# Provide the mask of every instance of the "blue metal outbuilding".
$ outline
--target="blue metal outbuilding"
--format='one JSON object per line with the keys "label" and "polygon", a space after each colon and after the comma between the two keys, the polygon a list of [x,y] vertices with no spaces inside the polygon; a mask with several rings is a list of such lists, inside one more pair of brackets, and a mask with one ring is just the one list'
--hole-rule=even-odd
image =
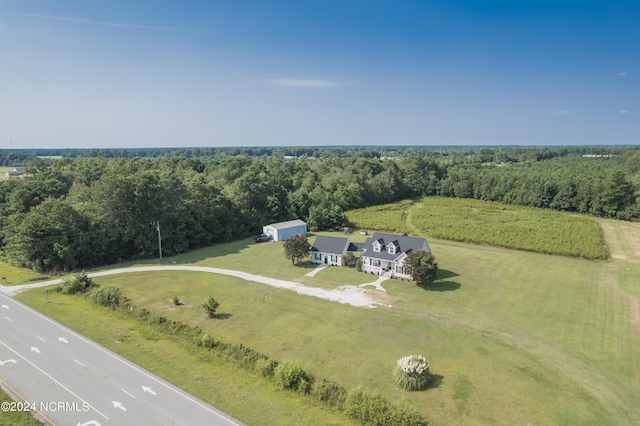
{"label": "blue metal outbuilding", "polygon": [[273,241],[283,241],[293,235],[300,234],[306,236],[307,234],[307,224],[303,221],[298,219],[289,221],[270,224],[263,227],[263,233],[270,236]]}

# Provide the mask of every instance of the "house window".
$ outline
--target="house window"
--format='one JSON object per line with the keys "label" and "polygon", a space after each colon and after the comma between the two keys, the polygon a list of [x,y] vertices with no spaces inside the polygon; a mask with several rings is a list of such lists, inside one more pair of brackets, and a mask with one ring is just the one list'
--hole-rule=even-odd
{"label": "house window", "polygon": [[381,250],[381,245],[377,240],[373,245],[373,251],[376,252],[380,252]]}
{"label": "house window", "polygon": [[371,264],[374,267],[379,267],[380,265],[380,260],[376,259],[372,259]]}
{"label": "house window", "polygon": [[396,248],[394,244],[392,243],[388,245],[387,250],[389,254],[396,254]]}

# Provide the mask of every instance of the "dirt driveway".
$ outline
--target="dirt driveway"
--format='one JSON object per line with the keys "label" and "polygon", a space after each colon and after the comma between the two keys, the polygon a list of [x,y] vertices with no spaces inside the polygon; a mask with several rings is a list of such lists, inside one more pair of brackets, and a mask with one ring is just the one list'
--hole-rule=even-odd
{"label": "dirt driveway", "polygon": [[[320,298],[326,300],[350,305],[358,307],[374,308],[378,306],[388,306],[378,300],[376,290],[368,290],[357,286],[345,285],[332,290],[305,286],[299,283],[260,276],[240,271],[209,267],[182,265],[173,265],[169,266],[147,266],[116,269],[86,274],[90,277],[96,277],[126,273],[154,271],[165,271],[169,270],[202,272],[213,273],[235,277],[297,292],[298,294]],[[14,286],[0,286],[0,292],[12,296],[26,289],[37,288],[62,283],[61,278],[37,283]]]}

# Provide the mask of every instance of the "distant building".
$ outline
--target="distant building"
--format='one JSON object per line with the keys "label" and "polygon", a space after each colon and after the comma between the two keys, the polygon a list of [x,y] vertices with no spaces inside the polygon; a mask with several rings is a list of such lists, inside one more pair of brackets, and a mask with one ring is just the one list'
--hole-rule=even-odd
{"label": "distant building", "polygon": [[289,221],[270,224],[263,227],[263,234],[269,235],[273,241],[284,241],[290,236],[298,234],[306,236],[307,234],[307,224],[303,221],[298,219]]}
{"label": "distant building", "polygon": [[25,168],[23,167],[14,167],[13,169],[6,172],[6,173],[8,176],[17,175],[24,175],[25,171]]}

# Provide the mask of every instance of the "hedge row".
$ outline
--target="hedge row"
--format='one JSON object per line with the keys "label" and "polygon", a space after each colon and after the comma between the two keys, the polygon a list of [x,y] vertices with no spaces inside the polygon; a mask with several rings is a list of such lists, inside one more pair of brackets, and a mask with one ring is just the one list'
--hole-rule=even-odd
{"label": "hedge row", "polygon": [[198,327],[193,327],[151,312],[144,308],[138,308],[122,295],[120,289],[106,286],[94,289],[86,296],[89,300],[99,305],[119,310],[129,316],[147,324],[161,332],[184,337],[198,347],[207,350],[213,350],[226,355],[228,359],[247,370],[269,380],[282,388],[310,398],[325,406],[342,412],[365,425],[414,426],[424,426],[428,423],[420,414],[406,407],[392,403],[380,395],[371,393],[361,388],[350,390],[341,385],[326,378],[317,378],[289,360],[277,361],[242,344],[233,344],[221,341],[205,333]]}

